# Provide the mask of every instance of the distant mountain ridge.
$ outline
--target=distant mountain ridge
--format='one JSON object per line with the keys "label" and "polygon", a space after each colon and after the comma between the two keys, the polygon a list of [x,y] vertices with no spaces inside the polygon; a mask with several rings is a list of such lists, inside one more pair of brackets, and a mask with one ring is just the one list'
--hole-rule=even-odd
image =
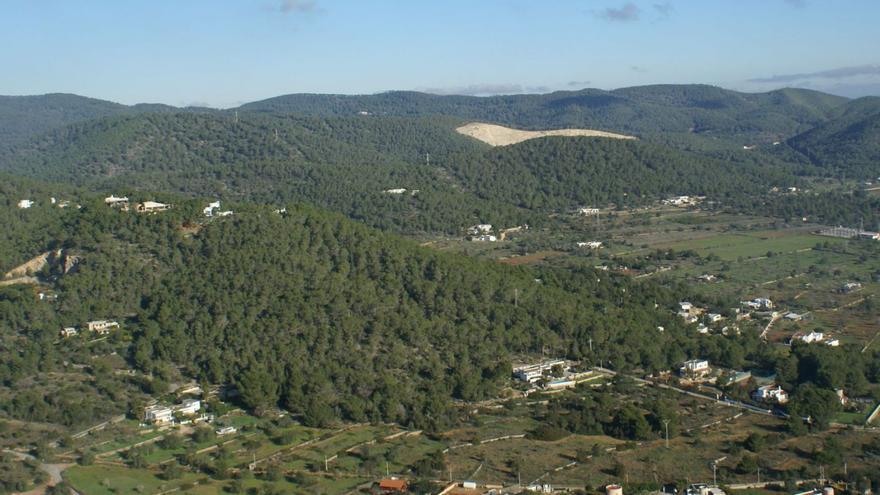
{"label": "distant mountain ridge", "polygon": [[143,103],[130,106],[104,100],[63,93],[53,93],[44,95],[26,96],[0,96],[0,147],[25,141],[34,137],[68,125],[110,116],[123,114],[210,111],[210,109],[193,107],[189,108],[179,108],[168,105]]}
{"label": "distant mountain ridge", "polygon": [[[736,143],[767,142],[787,138],[806,131],[830,119],[848,99],[806,89],[785,89],[763,93],[743,93],[705,85],[652,85],[611,90],[587,89],[576,91],[561,91],[545,94],[508,95],[485,97],[436,95],[411,91],[393,91],[370,95],[297,94],[284,95],[245,104],[230,111],[291,114],[320,117],[343,116],[399,116],[406,117],[441,116],[506,125],[527,130],[545,130],[569,127],[599,128],[642,137],[653,135],[679,135],[676,141],[687,140],[691,137],[729,140]],[[181,108],[158,104],[126,105],[68,94],[49,94],[40,96],[0,96],[0,145],[18,142],[70,124],[118,114],[179,112],[222,112],[205,108]]]}

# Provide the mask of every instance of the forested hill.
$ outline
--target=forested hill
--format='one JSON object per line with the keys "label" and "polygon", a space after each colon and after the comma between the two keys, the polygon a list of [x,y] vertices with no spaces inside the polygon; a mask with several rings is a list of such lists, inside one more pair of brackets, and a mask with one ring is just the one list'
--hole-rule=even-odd
{"label": "forested hill", "polygon": [[[499,225],[540,224],[550,213],[586,204],[643,205],[669,195],[709,195],[721,201],[732,195],[763,193],[772,186],[788,186],[795,182],[794,168],[770,157],[737,151],[721,160],[642,141],[622,142],[600,138],[546,138],[495,149],[453,131],[459,120],[442,117],[335,117],[327,118],[245,114],[241,115],[184,113],[116,116],[62,128],[0,156],[0,169],[119,194],[136,190],[161,191],[265,203],[302,202],[337,211],[372,226],[410,233],[431,232],[458,233],[471,224],[486,222]],[[405,194],[388,194],[383,191],[405,187]]]}
{"label": "forested hill", "polygon": [[648,204],[660,198],[676,195],[706,195],[713,201],[723,202],[735,197],[760,195],[772,187],[790,185],[797,182],[791,166],[763,157],[740,153],[721,160],[644,142],[581,137],[577,138],[551,137],[499,148],[467,158],[463,157],[451,161],[454,171],[461,181],[483,199],[509,203],[520,208],[543,211],[563,210],[581,204],[633,206]]}
{"label": "forested hill", "polygon": [[[128,357],[132,366],[156,380],[172,380],[176,372],[216,384],[235,384],[244,406],[257,409],[277,405],[303,415],[307,424],[321,424],[334,418],[395,421],[421,427],[437,426],[452,419],[451,398],[473,400],[491,396],[510,375],[510,361],[516,353],[550,352],[575,358],[610,360],[618,368],[664,369],[698,351],[685,341],[682,325],[672,312],[653,309],[655,303],[670,308],[679,296],[650,283],[635,285],[627,279],[589,270],[567,272],[514,267],[437,252],[311,208],[289,206],[287,215],[274,214],[270,208],[236,205],[236,215],[207,222],[198,220],[200,203],[179,199],[177,208],[157,216],[115,211],[94,198],[84,198],[82,210],[27,209],[13,222],[27,226],[34,216],[63,215],[63,221],[48,224],[53,240],[27,254],[27,258],[57,245],[80,261],[67,275],[51,269],[42,274],[59,297],[50,312],[34,298],[32,288],[0,287],[0,339],[21,341],[24,347],[0,344],[0,382],[9,386],[14,398],[0,405],[12,417],[75,424],[124,406],[110,386],[95,391],[104,398],[72,407],[80,394],[71,392],[89,384],[72,383],[53,393],[16,386],[33,373],[61,369],[63,360],[89,363],[90,353],[72,354],[52,344],[60,327],[99,317],[124,317],[125,334],[134,336]],[[700,354],[723,354],[726,343]]]}
{"label": "forested hill", "polygon": [[828,120],[847,99],[810,90],[787,89],[763,93],[742,93],[704,85],[656,85],[604,91],[596,89],[535,95],[494,96],[490,97],[443,96],[414,92],[394,92],[358,96],[297,94],[282,96],[243,105],[240,110],[274,113],[291,113],[320,116],[349,116],[364,112],[379,116],[386,115],[409,116],[442,115],[538,130],[569,127],[585,127],[645,136],[660,134],[681,134],[716,139],[740,140],[742,145],[757,142],[768,142],[791,136]]}
{"label": "forested hill", "polygon": [[817,165],[826,169],[828,174],[870,179],[880,176],[880,97],[866,97],[851,101],[845,106],[837,117],[830,121],[789,140],[788,144]]}
{"label": "forested hill", "polygon": [[0,96],[0,148],[19,143],[73,123],[82,122],[112,115],[179,111],[211,111],[203,108],[179,109],[170,106],[158,104],[142,104],[128,106],[108,101],[69,94],[47,94],[36,96]]}

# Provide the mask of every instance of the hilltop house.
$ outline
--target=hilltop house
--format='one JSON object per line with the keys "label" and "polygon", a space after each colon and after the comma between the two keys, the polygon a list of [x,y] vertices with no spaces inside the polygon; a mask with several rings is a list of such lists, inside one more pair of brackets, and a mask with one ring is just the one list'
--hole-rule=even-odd
{"label": "hilltop house", "polygon": [[27,209],[32,207],[35,203],[34,201],[27,199],[21,199],[17,204],[18,208],[23,209]]}
{"label": "hilltop house", "polygon": [[198,412],[201,408],[201,401],[194,399],[186,399],[179,405],[173,407],[174,412],[186,415],[192,415]]}
{"label": "hilltop house", "polygon": [[566,361],[561,359],[556,359],[539,362],[535,364],[523,365],[517,366],[513,368],[513,373],[516,378],[524,382],[533,383],[541,379],[545,373],[550,371],[557,366],[565,370],[568,368]]}
{"label": "hilltop house", "polygon": [[406,481],[401,479],[393,478],[380,480],[378,486],[381,491],[385,493],[392,493],[397,492],[402,493],[408,491],[408,485]]}

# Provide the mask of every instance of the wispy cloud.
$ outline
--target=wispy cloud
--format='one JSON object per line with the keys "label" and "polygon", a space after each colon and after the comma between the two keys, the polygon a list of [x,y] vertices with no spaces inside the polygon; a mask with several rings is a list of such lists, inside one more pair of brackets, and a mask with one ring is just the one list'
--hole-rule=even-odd
{"label": "wispy cloud", "polygon": [[657,3],[653,4],[653,9],[662,17],[669,17],[675,10],[673,5],[669,1],[664,3]]}
{"label": "wispy cloud", "polygon": [[281,13],[286,14],[293,12],[305,13],[317,11],[318,7],[316,1],[312,0],[281,0],[278,9]]}
{"label": "wispy cloud", "polygon": [[860,65],[805,73],[783,74],[757,78],[749,79],[748,82],[755,83],[787,83],[807,80],[812,79],[831,79],[836,80],[860,76],[880,76],[880,65]]}
{"label": "wispy cloud", "polygon": [[457,86],[437,88],[418,88],[418,90],[427,93],[439,95],[489,96],[494,95],[536,93],[545,93],[553,90],[546,86],[525,86],[518,84],[498,83],[496,84],[474,84],[462,86]]}
{"label": "wispy cloud", "polygon": [[596,16],[607,21],[618,22],[630,22],[638,20],[640,18],[641,12],[640,8],[630,1],[617,8],[611,8],[611,7],[595,12]]}
{"label": "wispy cloud", "polygon": [[569,81],[567,84],[568,87],[574,87],[583,88],[588,87],[591,83],[591,81],[587,80],[583,81]]}

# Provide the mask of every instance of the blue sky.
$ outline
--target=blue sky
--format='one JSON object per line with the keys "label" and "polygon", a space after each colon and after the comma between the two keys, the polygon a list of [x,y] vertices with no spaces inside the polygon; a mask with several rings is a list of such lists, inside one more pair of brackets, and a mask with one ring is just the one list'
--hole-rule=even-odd
{"label": "blue sky", "polygon": [[399,0],[3,0],[0,21],[0,94],[74,93],[126,103],[159,102],[177,105],[200,104],[224,107],[287,93],[373,93],[397,88],[463,94],[539,92],[597,87],[606,89],[656,83],[708,83],[751,92],[786,86],[808,87],[851,96],[880,93],[880,28],[880,2],[873,0],[631,0],[445,0],[441,1]]}

